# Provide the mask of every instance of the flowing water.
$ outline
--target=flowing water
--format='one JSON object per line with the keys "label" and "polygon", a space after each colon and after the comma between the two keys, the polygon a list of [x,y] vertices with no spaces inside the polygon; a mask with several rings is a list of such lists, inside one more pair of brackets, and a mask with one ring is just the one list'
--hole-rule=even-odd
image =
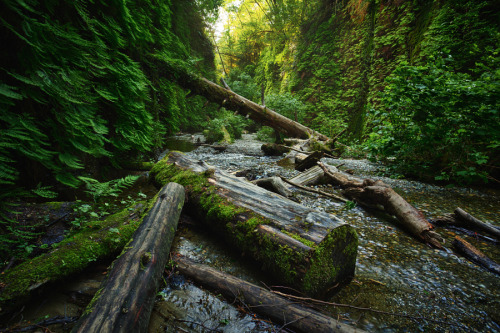
{"label": "flowing water", "polygon": [[[317,309],[353,326],[372,332],[500,332],[500,277],[488,272],[452,252],[451,242],[456,232],[437,227],[438,232],[446,238],[448,250],[435,250],[421,243],[402,229],[393,218],[357,207],[347,209],[345,204],[297,191],[297,198],[305,205],[337,215],[356,228],[359,236],[358,256],[354,280],[329,301],[356,307],[328,306]],[[286,331],[286,327],[277,326],[254,314],[242,305],[227,300],[190,282],[180,274],[169,273],[164,276],[164,282],[157,299],[150,322],[149,332],[273,332]],[[499,225],[500,193],[495,191],[460,188],[450,188],[411,181],[384,177],[384,168],[365,160],[349,160],[323,159],[327,163],[353,170],[356,177],[382,179],[430,218],[452,212],[456,207],[460,207],[486,222]],[[179,253],[258,285],[269,284],[266,272],[260,270],[259,265],[249,260],[234,248],[228,247],[215,235],[204,229],[184,214],[170,252]],[[169,149],[184,151],[190,157],[231,172],[246,169],[256,178],[278,175],[289,177],[298,173],[294,169],[278,166],[279,157],[265,157],[260,150],[261,143],[252,135],[246,135],[221,153],[209,147],[197,147],[193,144],[203,137],[184,135],[169,140]],[[105,271],[106,263],[92,275],[84,276],[55,292],[55,300],[48,300],[45,295],[32,303],[30,310],[17,316],[32,319],[58,315],[77,315],[99,285]],[[500,258],[500,245],[457,233],[498,262]],[[322,190],[339,193],[338,189],[327,186],[319,186]],[[54,332],[68,330],[60,327],[50,329]],[[389,313],[379,313],[361,308],[368,308]]]}

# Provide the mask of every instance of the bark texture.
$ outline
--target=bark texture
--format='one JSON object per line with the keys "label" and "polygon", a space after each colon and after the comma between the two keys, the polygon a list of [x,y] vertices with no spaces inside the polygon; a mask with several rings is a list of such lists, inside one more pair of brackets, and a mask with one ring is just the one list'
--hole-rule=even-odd
{"label": "bark texture", "polygon": [[113,264],[108,276],[72,332],[147,332],[149,320],[162,273],[167,262],[170,248],[184,202],[185,192],[181,184],[169,183],[162,188],[153,207],[133,236],[132,240],[121,255]]}
{"label": "bark texture", "polygon": [[244,304],[257,313],[270,318],[272,321],[283,325],[283,328],[291,329],[295,332],[314,333],[346,332],[344,333],[363,332],[362,330],[354,328],[325,315],[279,296],[267,290],[233,276],[195,262],[184,257],[178,256],[174,259],[177,264],[177,269],[182,273],[197,283],[207,287],[222,295],[232,302],[237,301]]}
{"label": "bark texture", "polygon": [[289,285],[309,295],[323,297],[350,281],[353,277],[357,252],[357,235],[354,229],[335,216],[306,207],[223,171],[211,168],[202,162],[190,160],[180,153],[172,152],[154,167],[151,174],[161,184],[170,181],[175,181],[185,185],[188,190],[188,198],[187,211],[216,231],[224,235],[226,239],[243,253],[249,255],[262,264],[263,268],[281,283]]}

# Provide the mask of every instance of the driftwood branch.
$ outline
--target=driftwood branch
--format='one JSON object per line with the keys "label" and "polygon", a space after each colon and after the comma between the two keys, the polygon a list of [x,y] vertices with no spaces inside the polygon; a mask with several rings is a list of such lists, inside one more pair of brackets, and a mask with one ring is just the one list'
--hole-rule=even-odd
{"label": "driftwood branch", "polygon": [[500,275],[500,265],[488,257],[468,242],[464,240],[458,236],[456,236],[453,242],[453,246],[462,254],[468,259],[473,262],[481,266],[498,275]]}
{"label": "driftwood branch", "polygon": [[348,202],[348,200],[339,196],[329,193],[322,191],[309,187],[303,186],[299,184],[293,182],[283,177],[280,177],[283,181],[302,190],[314,193],[337,200],[343,202]]}
{"label": "driftwood branch", "polygon": [[460,208],[456,208],[454,212],[454,216],[459,220],[462,225],[472,226],[485,232],[498,238],[500,238],[500,229],[497,228],[480,220],[469,214]]}

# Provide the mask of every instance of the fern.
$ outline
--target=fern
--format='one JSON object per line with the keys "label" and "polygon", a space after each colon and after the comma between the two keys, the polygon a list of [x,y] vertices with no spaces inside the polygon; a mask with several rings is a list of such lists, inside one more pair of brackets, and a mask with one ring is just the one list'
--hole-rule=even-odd
{"label": "fern", "polygon": [[117,197],[122,191],[128,187],[132,186],[139,177],[134,175],[128,175],[126,177],[105,182],[100,182],[97,180],[92,178],[80,176],[79,179],[85,183],[86,187],[86,193],[90,195],[93,198],[94,202],[97,202],[101,199],[107,197]]}
{"label": "fern", "polygon": [[58,195],[58,193],[51,190],[49,190],[53,187],[49,186],[41,186],[41,183],[39,183],[35,189],[32,189],[32,193],[40,197],[48,199],[53,199],[57,197]]}

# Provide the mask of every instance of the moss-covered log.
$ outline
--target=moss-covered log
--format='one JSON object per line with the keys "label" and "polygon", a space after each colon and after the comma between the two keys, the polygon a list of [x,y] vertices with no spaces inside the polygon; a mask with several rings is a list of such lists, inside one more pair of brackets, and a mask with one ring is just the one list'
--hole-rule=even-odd
{"label": "moss-covered log", "polygon": [[181,185],[174,183],[169,183],[162,188],[153,207],[133,236],[132,240],[119,258],[113,264],[107,278],[75,327],[72,332],[147,332],[149,321],[160,279],[168,259],[171,244],[174,237],[180,215],[184,202],[185,192]]}
{"label": "moss-covered log", "polygon": [[[29,260],[9,270],[4,274],[0,275],[0,312],[5,313],[24,301],[34,291],[45,284],[59,280],[82,271],[95,261],[114,256],[121,251],[139,225],[146,206],[145,203],[140,203],[110,216],[103,221],[93,221],[86,224],[84,229],[68,237],[56,245],[54,250]],[[109,231],[113,228],[114,233]]]}
{"label": "moss-covered log", "polygon": [[262,264],[264,269],[280,281],[313,296],[325,297],[330,292],[349,282],[353,278],[357,251],[357,234],[353,228],[334,216],[308,208],[259,187],[247,181],[216,169],[210,168],[202,162],[190,160],[180,153],[172,152],[152,169],[151,174],[160,185],[171,181],[179,183],[186,187],[189,199],[185,209],[207,223],[210,227],[226,236],[227,240]]}

